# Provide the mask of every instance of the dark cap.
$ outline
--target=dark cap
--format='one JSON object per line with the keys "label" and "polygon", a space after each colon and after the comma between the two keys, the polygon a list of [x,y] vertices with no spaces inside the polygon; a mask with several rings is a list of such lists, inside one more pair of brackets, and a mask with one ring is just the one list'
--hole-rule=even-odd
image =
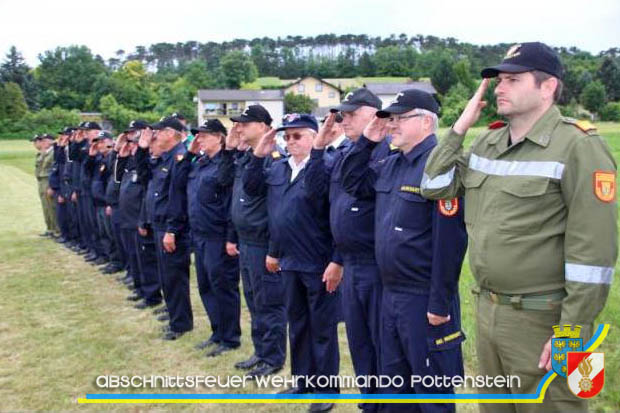
{"label": "dark cap", "polygon": [[124,131],[124,133],[132,132],[145,129],[150,128],[150,125],[146,122],[142,120],[132,120]]}
{"label": "dark cap", "polygon": [[313,115],[307,114],[300,114],[295,113],[291,114],[288,114],[283,117],[282,125],[276,129],[280,131],[291,128],[309,128],[315,131],[318,131],[318,123],[316,119]]}
{"label": "dark cap", "polygon": [[180,120],[185,121],[186,119],[182,114],[178,112],[175,112],[171,114],[170,117],[175,118]]}
{"label": "dark cap", "polygon": [[255,105],[251,105],[246,108],[241,115],[232,117],[229,119],[234,122],[246,123],[251,122],[261,122],[266,124],[270,126],[272,122],[272,118],[269,113],[262,105],[257,104]]}
{"label": "dark cap", "polygon": [[430,94],[419,89],[407,89],[397,94],[395,100],[393,100],[389,106],[384,109],[377,112],[376,116],[380,118],[386,118],[393,114],[400,114],[408,112],[414,109],[424,109],[439,115],[440,107],[436,99]]}
{"label": "dark cap", "polygon": [[191,134],[196,135],[201,132],[212,133],[221,133],[227,136],[227,130],[225,126],[217,119],[212,119],[205,121],[202,125],[195,129],[191,129]]}
{"label": "dark cap", "polygon": [[37,138],[40,140],[47,140],[45,139],[51,140],[55,140],[55,137],[49,134],[46,133],[41,135]]}
{"label": "dark cap", "polygon": [[92,139],[92,143],[93,142],[106,139],[112,139],[114,138],[112,134],[110,132],[106,131],[101,131],[97,136]]}
{"label": "dark cap", "polygon": [[169,127],[179,132],[182,132],[186,130],[184,125],[176,118],[172,117],[165,117],[159,122],[152,125],[151,126],[152,129],[159,130]]}
{"label": "dark cap", "polygon": [[100,130],[102,129],[100,125],[96,122],[86,121],[88,122],[82,122],[78,128],[78,129],[85,130]]}
{"label": "dark cap", "polygon": [[30,140],[30,142],[34,142],[41,139],[40,135],[39,134],[35,134]]}
{"label": "dark cap", "polygon": [[366,88],[359,88],[347,94],[339,106],[337,106],[330,109],[330,112],[351,112],[363,106],[368,106],[380,110],[382,106],[381,100],[374,94]]}
{"label": "dark cap", "polygon": [[61,131],[57,133],[60,135],[71,135],[73,131],[74,131],[78,128],[72,127],[66,127]]}
{"label": "dark cap", "polygon": [[534,70],[538,70],[544,72],[560,79],[562,79],[564,72],[561,61],[555,51],[545,44],[538,42],[530,42],[513,45],[507,52],[502,62],[498,65],[486,68],[481,71],[481,76],[484,78],[496,77],[500,72],[509,73],[520,73]]}

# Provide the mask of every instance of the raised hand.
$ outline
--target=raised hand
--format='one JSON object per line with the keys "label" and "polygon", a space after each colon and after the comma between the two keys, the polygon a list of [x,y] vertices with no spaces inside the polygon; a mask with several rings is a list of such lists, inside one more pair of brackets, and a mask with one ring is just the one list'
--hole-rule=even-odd
{"label": "raised hand", "polygon": [[154,133],[152,129],[148,128],[142,130],[138,143],[139,147],[143,148],[144,149],[148,149],[153,139]]}
{"label": "raised hand", "polygon": [[482,100],[490,80],[489,78],[484,78],[480,84],[477,90],[464,109],[459,118],[455,123],[452,129],[459,135],[464,135],[470,127],[474,125],[480,117],[481,111],[487,104],[487,102]]}
{"label": "raised hand", "polygon": [[126,133],[121,133],[117,138],[116,143],[115,141],[114,151],[116,151],[118,153],[124,144],[127,140]]}
{"label": "raised hand", "polygon": [[330,142],[332,138],[333,132],[333,128],[335,123],[336,113],[330,113],[322,126],[319,130],[318,133],[314,139],[313,144],[313,149],[322,149],[326,147]]}
{"label": "raised hand", "polygon": [[98,152],[97,145],[96,143],[91,143],[89,147],[89,151],[88,152],[89,156],[93,157],[97,155]]}
{"label": "raised hand", "polygon": [[120,148],[118,152],[118,156],[122,158],[127,157],[129,156],[131,151],[129,142],[124,142],[122,146]]}
{"label": "raised hand", "polygon": [[388,118],[381,118],[375,117],[366,127],[364,130],[363,135],[368,139],[375,142],[381,142],[386,137],[387,131]]}
{"label": "raised hand", "polygon": [[240,142],[239,126],[239,122],[235,122],[232,128],[230,129],[225,141],[225,149],[228,150],[232,150],[237,148]]}
{"label": "raised hand", "polygon": [[254,154],[256,157],[263,158],[267,156],[272,152],[275,142],[275,137],[277,133],[276,129],[270,129],[270,131],[263,135],[260,140],[258,144],[254,150]]}
{"label": "raised hand", "polygon": [[200,146],[198,136],[197,134],[192,141],[188,149],[188,151],[194,154],[198,154],[200,151]]}

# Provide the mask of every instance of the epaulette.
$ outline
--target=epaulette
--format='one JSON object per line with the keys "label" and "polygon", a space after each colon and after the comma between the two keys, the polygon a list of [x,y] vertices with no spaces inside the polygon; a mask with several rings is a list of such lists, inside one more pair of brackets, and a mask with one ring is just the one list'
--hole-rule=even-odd
{"label": "epaulette", "polygon": [[567,117],[562,117],[562,121],[565,123],[571,124],[583,132],[587,134],[596,134],[597,130],[596,126],[591,123],[590,121],[586,120],[577,120],[573,118]]}
{"label": "epaulette", "polygon": [[277,159],[281,158],[281,154],[277,151],[273,151],[271,154],[271,155],[273,159]]}
{"label": "epaulette", "polygon": [[507,125],[508,124],[504,121],[500,120],[496,120],[488,125],[488,129],[498,129],[503,127]]}

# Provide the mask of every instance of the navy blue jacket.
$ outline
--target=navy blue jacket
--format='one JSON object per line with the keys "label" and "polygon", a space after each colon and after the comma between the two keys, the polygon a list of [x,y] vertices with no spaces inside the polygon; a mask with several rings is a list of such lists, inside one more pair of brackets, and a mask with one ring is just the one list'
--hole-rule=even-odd
{"label": "navy blue jacket", "polygon": [[[347,140],[335,151],[331,162],[324,161],[325,150],[312,149],[309,162],[306,167],[305,182],[308,193],[313,197],[321,197],[328,193],[330,205],[330,226],[336,251],[335,260],[340,263],[341,258],[352,257],[361,257],[374,260],[374,232],[375,202],[374,197],[364,198],[357,198],[346,192],[342,185],[342,167],[344,158],[354,147],[353,142]],[[389,143],[385,140],[373,150],[370,161],[370,166],[374,168],[379,160],[385,159],[391,152]]]}
{"label": "navy blue jacket", "polygon": [[72,180],[73,176],[73,166],[74,162],[69,158],[69,145],[58,148],[60,149],[58,158],[59,162],[60,170],[60,194],[68,200],[73,192]]}
{"label": "navy blue jacket", "polygon": [[108,155],[106,158],[106,164],[110,174],[109,178],[108,178],[105,190],[105,199],[106,205],[111,206],[116,209],[118,207],[120,191],[120,182],[115,179],[116,172],[115,169],[117,164],[116,160],[117,160],[118,153],[113,150]]}
{"label": "navy blue jacket", "polygon": [[189,221],[192,234],[212,239],[226,239],[228,234],[228,227],[232,225],[230,214],[230,205],[233,180],[234,176],[230,173],[226,175],[220,175],[220,164],[223,157],[221,150],[212,159],[205,155],[198,158],[192,152],[187,152],[184,158],[178,165],[178,173],[174,176],[173,186],[183,185],[184,179],[187,193]]}
{"label": "navy blue jacket", "polygon": [[136,165],[136,156],[128,157],[117,157],[114,170],[116,182],[120,182],[119,193],[119,224],[122,229],[138,229],[145,190],[146,185],[148,181],[139,177]]}
{"label": "navy blue jacket", "polygon": [[456,199],[445,202],[428,200],[420,196],[420,185],[427,158],[437,143],[436,135],[430,135],[406,154],[402,153],[392,154],[374,168],[369,167],[370,156],[377,144],[362,136],[344,160],[343,169],[343,187],[356,198],[376,198],[375,225],[375,254],[385,288],[397,291],[429,295],[429,312],[440,315],[447,315],[450,309],[451,301],[456,296],[461,268],[467,245],[467,238],[463,217],[464,207],[462,199]]}
{"label": "navy blue jacket", "polygon": [[61,154],[63,148],[59,147],[56,143],[53,146],[53,162],[52,169],[48,178],[49,187],[55,191],[59,191],[60,187],[61,177],[61,171],[65,161],[61,165]]}
{"label": "navy blue jacket", "polygon": [[71,179],[72,192],[81,193],[82,189],[81,184],[82,164],[83,158],[82,160],[83,148],[87,144],[86,140],[81,142],[71,142],[69,146],[69,160],[72,164],[71,173],[72,174]]}
{"label": "navy blue jacket", "polygon": [[[270,256],[277,256],[277,251],[270,239],[269,222],[267,208],[266,192],[250,194],[245,191],[242,179],[243,172],[253,156],[251,149],[244,152],[223,150],[220,166],[220,176],[227,176],[234,175],[234,180],[232,189],[231,212],[231,217],[233,224],[233,228],[229,228],[227,241],[234,243],[241,242],[268,247]],[[276,151],[271,156],[261,160],[263,167],[269,167],[274,159],[278,159],[283,156]]]}
{"label": "navy blue jacket", "polygon": [[[150,176],[144,202],[144,212],[146,216],[141,217],[141,222],[148,223],[156,230],[178,234],[188,230],[187,205],[187,195],[185,186],[171,186],[172,178],[177,172],[177,165],[183,160],[186,149],[181,141],[170,150],[164,153],[154,162],[149,162],[149,154],[148,149],[138,148],[136,153],[139,176]],[[150,174],[143,169],[150,168]]]}
{"label": "navy blue jacket", "polygon": [[272,240],[279,254],[281,269],[291,271],[314,272],[323,272],[328,264],[332,259],[333,250],[331,233],[329,227],[329,209],[327,196],[317,198],[309,196],[305,188],[304,178],[305,174],[305,168],[301,170],[294,180],[290,183],[291,169],[286,158],[276,161],[268,168],[264,168],[264,159],[252,155],[243,173],[243,182],[245,191],[249,194],[254,196],[267,195],[267,206]]}
{"label": "navy blue jacket", "polygon": [[88,175],[91,176],[90,187],[90,192],[93,198],[95,206],[99,207],[106,206],[106,188],[108,180],[111,174],[111,169],[108,167],[107,158],[101,154],[94,156],[89,156],[85,163],[85,170]]}
{"label": "navy blue jacket", "polygon": [[94,168],[89,165],[89,150],[90,146],[87,141],[83,141],[83,146],[79,150],[79,158],[81,159],[80,170],[80,177],[79,181],[80,195],[85,196],[92,197],[92,189],[91,191]]}

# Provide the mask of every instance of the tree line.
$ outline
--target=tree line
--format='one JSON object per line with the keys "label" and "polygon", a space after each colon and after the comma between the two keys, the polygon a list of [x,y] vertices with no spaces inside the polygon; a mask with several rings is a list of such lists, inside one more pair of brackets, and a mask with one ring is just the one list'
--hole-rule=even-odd
{"label": "tree line", "polygon": [[[45,51],[39,55],[39,64],[33,68],[26,64],[20,52],[14,46],[10,49],[0,67],[0,137],[31,132],[36,124],[51,127],[43,122],[57,116],[64,120],[75,118],[77,111],[101,111],[118,129],[135,116],[154,120],[165,114],[179,111],[195,121],[196,107],[193,100],[199,88],[238,88],[250,84],[259,76],[274,76],[283,79],[293,79],[308,75],[324,78],[336,78],[386,76],[403,76],[429,79],[438,91],[442,106],[442,123],[451,124],[471,95],[482,68],[499,62],[510,44],[475,45],[452,38],[404,34],[381,37],[323,34],[309,37],[291,36],[274,38],[238,39],[225,42],[158,43],[147,46],[138,46],[132,51],[117,50],[114,57],[104,59],[85,46],[67,46]],[[620,48],[612,48],[596,55],[572,47],[556,49],[565,63],[564,94],[560,102],[563,113],[576,117],[591,115],[603,120],[620,120]],[[485,111],[482,123],[494,116],[493,95],[489,92],[488,99],[491,103]]]}

